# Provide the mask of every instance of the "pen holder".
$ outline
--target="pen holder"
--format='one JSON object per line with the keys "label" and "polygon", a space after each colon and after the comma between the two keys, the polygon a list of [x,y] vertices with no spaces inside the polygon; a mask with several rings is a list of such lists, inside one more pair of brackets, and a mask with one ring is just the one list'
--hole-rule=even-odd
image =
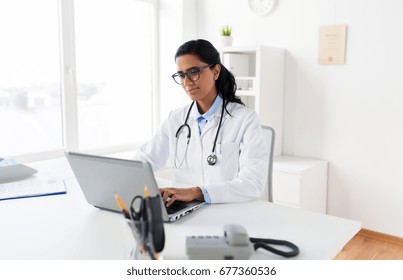
{"label": "pen holder", "polygon": [[[165,238],[161,207],[161,199],[159,195],[150,198],[147,193],[146,197],[136,196],[132,201],[130,208],[130,215],[125,207],[121,207],[125,217],[125,223],[128,225],[135,240],[136,245],[132,249],[130,255],[130,259],[145,259],[158,260],[158,254],[163,250],[165,242]],[[140,202],[137,208],[133,205],[136,201],[140,201]]]}
{"label": "pen holder", "polygon": [[131,234],[132,234],[135,240],[135,242],[132,247],[129,254],[129,259],[136,260],[149,260],[154,259],[154,254],[153,250],[151,250],[149,246],[147,246],[148,250],[145,249],[146,241],[144,238],[144,233],[142,232],[142,228],[144,228],[144,222],[143,222],[139,220],[135,220],[125,219],[126,224],[129,226]]}

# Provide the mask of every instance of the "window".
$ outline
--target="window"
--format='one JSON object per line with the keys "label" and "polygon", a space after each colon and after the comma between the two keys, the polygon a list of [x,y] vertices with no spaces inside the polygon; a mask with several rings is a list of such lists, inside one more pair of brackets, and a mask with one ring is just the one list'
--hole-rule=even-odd
{"label": "window", "polygon": [[[110,151],[117,150],[143,142],[151,137],[153,120],[152,104],[154,92],[155,39],[156,33],[155,0],[81,0],[77,1],[67,0],[60,1],[48,0],[9,0],[0,2],[0,35],[2,43],[0,47],[0,156],[13,157],[17,155],[35,154],[40,155],[48,151],[58,151],[59,156],[64,149],[87,151]],[[63,117],[66,110],[75,114],[72,118]],[[62,100],[74,100],[69,103]]]}
{"label": "window", "polygon": [[84,149],[102,148],[106,146],[127,144],[130,142],[149,140],[152,131],[151,123],[152,99],[152,52],[153,39],[152,24],[152,6],[145,2],[129,0],[81,0],[75,2],[76,68],[78,103],[78,116],[79,148]]}
{"label": "window", "polygon": [[5,156],[32,153],[54,149],[63,148],[60,78],[59,40],[58,19],[58,8],[57,1],[51,0],[12,0],[0,2],[0,119],[0,156]]}

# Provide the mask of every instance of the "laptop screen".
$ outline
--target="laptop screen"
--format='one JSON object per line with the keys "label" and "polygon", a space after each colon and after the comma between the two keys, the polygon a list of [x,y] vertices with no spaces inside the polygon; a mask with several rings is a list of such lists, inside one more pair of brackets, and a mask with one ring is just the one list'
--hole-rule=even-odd
{"label": "laptop screen", "polygon": [[132,199],[138,195],[144,196],[144,187],[147,186],[150,192],[150,196],[154,196],[159,195],[159,190],[151,168],[149,164],[145,162],[104,157],[77,153],[67,152],[66,156],[88,203],[97,207],[115,211],[120,211],[119,207],[116,202],[114,196],[115,193],[119,194],[125,204],[130,205]]}

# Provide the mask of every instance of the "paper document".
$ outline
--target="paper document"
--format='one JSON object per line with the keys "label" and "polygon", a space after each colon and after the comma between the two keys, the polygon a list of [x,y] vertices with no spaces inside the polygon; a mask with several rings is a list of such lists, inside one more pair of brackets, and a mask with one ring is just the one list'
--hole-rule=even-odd
{"label": "paper document", "polygon": [[24,180],[12,182],[10,183],[0,184],[0,200],[40,196],[60,194],[66,194],[66,187],[64,181],[60,179],[55,179],[47,176],[41,175],[37,175]]}

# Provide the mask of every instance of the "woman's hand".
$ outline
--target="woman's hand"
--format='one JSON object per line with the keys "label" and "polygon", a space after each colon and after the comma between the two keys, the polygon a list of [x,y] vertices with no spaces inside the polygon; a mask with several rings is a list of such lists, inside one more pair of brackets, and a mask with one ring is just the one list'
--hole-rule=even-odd
{"label": "woman's hand", "polygon": [[195,200],[199,200],[203,201],[204,199],[203,193],[199,187],[193,187],[189,188],[161,188],[160,191],[162,198],[166,205],[168,207],[178,200],[179,201],[183,201],[187,202]]}

